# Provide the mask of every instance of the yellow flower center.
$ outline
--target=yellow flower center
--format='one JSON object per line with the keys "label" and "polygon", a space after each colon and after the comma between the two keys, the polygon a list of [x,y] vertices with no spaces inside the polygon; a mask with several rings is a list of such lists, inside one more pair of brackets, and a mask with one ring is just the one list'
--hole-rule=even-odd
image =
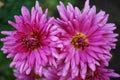
{"label": "yellow flower center", "polygon": [[88,42],[89,44],[88,39],[85,34],[79,33],[77,33],[73,38],[71,41],[71,43],[74,47],[75,49],[79,49],[84,50],[87,46],[88,48]]}

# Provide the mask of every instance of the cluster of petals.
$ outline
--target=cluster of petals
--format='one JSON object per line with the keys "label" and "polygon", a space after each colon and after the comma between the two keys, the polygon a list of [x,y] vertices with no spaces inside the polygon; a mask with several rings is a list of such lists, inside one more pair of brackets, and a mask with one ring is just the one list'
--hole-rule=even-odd
{"label": "cluster of petals", "polygon": [[0,40],[4,43],[3,44],[2,51],[7,54],[7,58],[13,58],[13,60],[10,65],[10,67],[15,67],[16,69],[14,73],[15,76],[17,80],[110,80],[110,77],[120,77],[120,75],[115,73],[112,69],[106,69],[105,67],[109,65],[109,62],[112,56],[110,53],[110,50],[115,48],[116,44],[114,43],[118,40],[115,38],[119,35],[113,32],[116,28],[115,24],[111,23],[107,23],[109,15],[105,13],[105,12],[101,10],[97,13],[96,12],[96,6],[92,6],[90,9],[89,0],[86,0],[83,10],[81,10],[77,7],[73,7],[69,2],[67,6],[65,6],[61,1],[57,8],[60,15],[60,18],[54,19],[54,17],[48,17],[47,19],[48,9],[47,9],[43,13],[41,6],[40,6],[38,1],[36,1],[35,8],[34,6],[31,10],[31,14],[29,11],[24,5],[21,9],[22,15],[18,16],[15,16],[15,22],[11,21],[8,21],[9,24],[13,26],[16,30],[12,31],[2,31],[1,33],[8,36],[5,37]]}
{"label": "cluster of petals", "polygon": [[17,70],[14,71],[14,75],[16,78],[16,80],[34,80],[35,78],[35,77],[32,73],[28,74],[27,74],[24,72],[22,72],[22,73]]}
{"label": "cluster of petals", "polygon": [[45,78],[45,80],[106,80],[110,80],[111,76],[112,78],[119,77],[120,77],[120,75],[114,72],[114,70],[101,67],[97,67],[95,71],[93,71],[90,69],[89,68],[86,74],[86,78],[84,79],[81,78],[83,77],[79,76],[78,76],[74,78],[71,77],[69,73],[70,73],[70,70],[68,74],[67,72],[67,76],[63,77],[62,77],[58,75],[57,75],[59,70],[54,68],[48,68],[50,69],[44,72]]}
{"label": "cluster of petals", "polygon": [[[82,76],[78,76],[74,78],[71,78],[70,74],[68,72],[68,75],[64,77],[62,77],[58,75],[57,75],[59,70],[53,67],[49,67],[48,69],[45,69],[43,74],[45,75],[43,76],[41,76],[41,77],[37,75],[36,75],[33,73],[32,72],[28,75],[23,72],[23,73],[18,72],[20,71],[15,70],[15,73],[14,74],[16,78],[16,80],[83,80],[81,77]],[[119,77],[120,77],[120,75],[116,73],[114,73],[114,70],[101,67],[97,67],[96,70],[97,71],[93,71],[90,69],[88,69],[87,73],[85,74],[87,74],[85,79],[84,80],[110,80],[111,76],[112,78]]]}
{"label": "cluster of petals", "polygon": [[54,21],[54,17],[51,17],[47,18],[48,9],[47,8],[44,14],[40,6],[38,1],[36,1],[36,3],[35,7],[32,8],[31,13],[29,11],[26,7],[23,6],[21,9],[22,15],[20,16],[15,16],[15,22],[9,21],[8,21],[10,25],[11,25],[17,30],[11,31],[3,31],[0,33],[7,35],[6,37],[1,39],[2,42],[3,40],[4,45],[1,50],[5,53],[8,54],[7,57],[8,58],[13,58],[13,60],[10,66],[13,67],[17,68],[21,73],[24,72],[27,74],[28,74],[32,71],[33,71],[37,74],[42,75],[43,73],[44,68],[48,65],[52,65],[56,66],[55,60],[54,58],[56,50],[55,47],[57,43],[56,38],[57,40],[56,31],[56,27],[53,25]]}
{"label": "cluster of petals", "polygon": [[82,11],[79,10],[79,8],[71,6],[73,5],[69,3],[68,3],[67,7],[61,2],[60,1],[60,5],[57,6],[59,14],[60,14],[60,18],[57,18],[56,23],[57,26],[59,27],[58,30],[60,32],[58,36],[59,36],[59,38],[62,42],[63,46],[61,50],[63,51],[60,53],[60,57],[57,59],[64,63],[64,64],[61,74],[62,76],[66,76],[69,71],[71,71],[71,77],[74,78],[79,75],[80,75],[82,79],[85,79],[89,67],[92,71],[94,71],[96,70],[96,66],[108,66],[110,60],[112,56],[110,53],[111,48],[115,48],[115,42],[117,41],[116,36],[118,36],[119,35],[113,32],[116,28],[115,24],[111,23],[107,23],[108,18],[108,14],[105,14],[105,12],[101,10],[97,13],[96,12],[96,8],[94,5],[91,9],[89,5],[89,0],[86,0],[85,5]]}

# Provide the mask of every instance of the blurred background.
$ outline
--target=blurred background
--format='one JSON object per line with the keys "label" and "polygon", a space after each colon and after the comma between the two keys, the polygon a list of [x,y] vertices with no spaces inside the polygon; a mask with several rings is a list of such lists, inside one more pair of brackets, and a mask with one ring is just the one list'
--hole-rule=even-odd
{"label": "blurred background", "polygon": [[[0,32],[3,30],[13,30],[15,29],[8,24],[8,20],[13,20],[14,22],[14,15],[20,15],[21,13],[21,8],[23,5],[27,7],[30,10],[35,3],[35,0],[0,0]],[[102,10],[106,11],[106,13],[110,14],[108,23],[109,22],[115,23],[117,27],[117,30],[115,32],[120,34],[120,0],[91,0],[90,3],[91,1],[90,5],[93,6],[91,5],[96,5],[98,11],[102,9]],[[6,55],[1,52],[3,51],[0,51],[0,80],[15,80],[15,79],[13,75],[13,69],[11,69],[10,70],[9,65],[12,60],[10,59],[6,59]],[[109,68],[111,68],[115,70],[115,72],[120,73],[120,37],[119,35],[117,45],[116,49],[115,49],[110,52],[114,55],[113,56],[110,62]],[[56,6],[58,5],[60,0],[38,0],[40,3],[44,11],[47,7],[49,10],[49,16],[53,16],[57,17],[59,16],[57,10]],[[63,3],[68,4],[66,3],[70,2],[75,6],[79,7],[81,9],[83,8],[85,0],[61,0]],[[0,48],[1,48],[3,44],[0,41]],[[1,34],[0,34],[0,38],[3,37],[5,37]],[[120,80],[120,78],[118,79],[110,79],[113,80]]]}

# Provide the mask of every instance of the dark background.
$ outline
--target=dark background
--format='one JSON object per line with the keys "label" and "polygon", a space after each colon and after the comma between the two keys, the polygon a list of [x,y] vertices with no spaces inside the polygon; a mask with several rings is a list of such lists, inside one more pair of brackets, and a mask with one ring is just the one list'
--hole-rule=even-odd
{"label": "dark background", "polygon": [[[21,14],[21,10],[20,12],[22,6],[25,5],[30,10],[35,3],[35,0],[0,0],[0,31],[5,30],[14,30],[14,28],[13,28],[8,24],[8,20],[13,20],[14,22],[14,15],[19,15]],[[91,0],[90,3],[91,7],[92,5],[96,5],[97,9],[97,11],[101,10],[101,9],[105,11],[106,13],[110,14],[108,22],[111,22],[116,24],[117,28],[115,32],[119,34],[120,34],[120,0]],[[13,69],[11,69],[10,70],[9,65],[12,60],[10,59],[6,59],[6,55],[1,52],[3,51],[0,51],[0,80],[13,80],[15,79],[13,75]],[[120,75],[120,36],[118,37],[116,38],[118,38],[118,42],[115,44],[117,44],[116,49],[115,49],[110,52],[114,55],[113,56],[110,62],[109,68],[111,68],[115,70],[115,72],[119,73]],[[44,11],[46,7],[47,8],[49,9],[49,16],[53,16],[58,17],[58,13],[56,8],[56,4],[57,6],[60,0],[42,0],[38,0],[40,3]],[[62,1],[66,4],[68,3],[66,2],[71,2],[73,5],[79,7],[82,11],[82,9],[84,5],[85,0],[61,0]],[[3,44],[0,41],[0,48],[1,48]],[[3,37],[5,37],[1,34],[0,33],[0,38]],[[118,79],[110,79],[113,80],[120,80],[120,78]]]}

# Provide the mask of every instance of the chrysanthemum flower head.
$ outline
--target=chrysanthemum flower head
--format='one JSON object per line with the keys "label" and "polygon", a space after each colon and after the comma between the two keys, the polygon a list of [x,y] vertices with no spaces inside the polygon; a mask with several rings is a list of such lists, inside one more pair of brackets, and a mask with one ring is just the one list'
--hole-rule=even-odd
{"label": "chrysanthemum flower head", "polygon": [[115,71],[111,69],[107,69],[102,67],[97,67],[95,72],[94,70],[94,72],[89,69],[87,72],[86,80],[110,80],[111,76],[112,78],[116,78],[120,77],[120,75],[114,72]]}
{"label": "chrysanthemum flower head", "polygon": [[20,16],[15,16],[15,22],[9,21],[9,24],[13,26],[16,30],[12,31],[3,31],[0,33],[7,35],[7,37],[6,38],[2,38],[1,41],[3,41],[4,45],[1,50],[5,53],[8,53],[8,58],[13,58],[13,60],[10,66],[13,67],[13,66],[19,70],[20,72],[24,72],[28,74],[32,71],[35,71],[36,74],[42,75],[43,69],[44,67],[48,65],[52,65],[56,66],[56,63],[54,57],[56,57],[56,53],[57,53],[55,49],[56,44],[56,40],[58,40],[58,38],[56,35],[56,26],[53,25],[54,19],[55,18],[51,17],[47,18],[48,9],[47,11],[47,8],[44,14],[40,6],[38,1],[36,1],[36,3],[35,7],[32,8],[31,13],[29,11],[26,7],[23,6],[21,9],[22,15]]}
{"label": "chrysanthemum flower head", "polygon": [[67,74],[67,76],[61,76],[57,73],[61,70],[59,69],[60,67],[59,65],[59,68],[51,67],[50,67],[44,71],[44,79],[42,80],[110,80],[110,78],[119,78],[120,76],[120,75],[114,72],[114,70],[110,69],[108,69],[104,67],[98,66],[100,67],[97,66],[95,71],[92,71],[89,67],[87,70],[85,79],[81,79],[83,78],[79,75],[74,78],[72,78],[70,72],[71,74],[70,70]]}
{"label": "chrysanthemum flower head", "polygon": [[[49,67],[46,69],[44,69],[43,74],[42,76],[38,75],[35,73],[33,72],[35,71],[31,71],[30,74],[27,74],[24,72],[21,73],[19,70],[15,69],[14,71],[14,75],[16,78],[16,80],[59,80],[59,76],[58,78],[56,70],[57,69]],[[52,71],[52,69],[53,69],[53,70]]]}
{"label": "chrysanthemum flower head", "polygon": [[[87,70],[86,76],[85,80],[110,80],[110,78],[116,78],[120,77],[120,75],[114,72],[115,71],[111,69],[107,69],[103,67],[97,67],[95,71],[93,71],[90,69]],[[83,79],[79,76],[75,78],[73,79],[75,80],[81,80]]]}
{"label": "chrysanthemum flower head", "polygon": [[96,69],[96,66],[108,66],[108,63],[111,58],[110,50],[113,48],[115,48],[115,43],[117,40],[115,37],[118,35],[113,32],[114,29],[116,29],[115,24],[111,23],[107,23],[108,18],[108,14],[105,14],[105,12],[101,10],[100,12],[96,13],[96,8],[94,5],[91,9],[89,5],[89,0],[86,0],[84,8],[80,12],[79,8],[71,6],[73,5],[69,3],[68,4],[66,8],[62,2],[59,3],[61,4],[57,6],[59,14],[60,14],[60,19],[57,19],[56,24],[59,28],[58,31],[60,32],[59,37],[62,42],[64,46],[63,49],[63,53],[60,53],[60,55],[59,60],[63,60],[64,66],[61,75],[66,76],[68,71],[71,70],[71,75],[74,79],[75,76],[81,75],[82,79],[85,79],[87,70],[89,68],[93,71],[97,70]]}
{"label": "chrysanthemum flower head", "polygon": [[22,72],[22,73],[17,70],[14,70],[14,75],[16,78],[16,80],[31,80],[40,79],[40,76],[35,74],[32,72],[29,74],[24,73],[26,72]]}

